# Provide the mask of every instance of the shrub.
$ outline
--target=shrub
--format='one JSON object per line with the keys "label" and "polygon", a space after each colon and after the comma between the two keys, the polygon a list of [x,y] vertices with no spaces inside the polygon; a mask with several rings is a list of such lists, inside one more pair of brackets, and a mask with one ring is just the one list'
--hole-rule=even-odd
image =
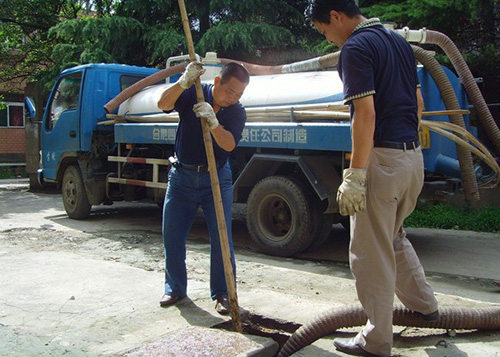
{"label": "shrub", "polygon": [[469,207],[457,207],[442,203],[435,205],[429,205],[418,208],[405,220],[405,226],[410,227],[419,227],[445,229],[452,229],[485,232],[500,233],[500,207],[492,206],[485,206],[479,210],[475,210]]}

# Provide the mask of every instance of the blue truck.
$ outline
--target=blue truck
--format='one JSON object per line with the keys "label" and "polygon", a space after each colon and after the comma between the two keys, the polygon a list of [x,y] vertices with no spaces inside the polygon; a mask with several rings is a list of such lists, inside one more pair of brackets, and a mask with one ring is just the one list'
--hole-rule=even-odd
{"label": "blue truck", "polygon": [[[341,83],[327,76],[338,76],[335,70],[284,75],[253,76],[242,100],[249,114],[241,142],[231,156],[234,179],[234,201],[247,204],[247,224],[250,235],[264,253],[281,256],[290,256],[320,245],[330,235],[334,222],[348,226],[348,220],[339,214],[335,197],[343,169],[348,167],[351,145],[349,120],[342,103]],[[68,69],[59,74],[40,119],[40,154],[39,181],[58,184],[66,211],[72,219],[85,219],[90,215],[92,206],[120,201],[150,200],[161,205],[167,184],[168,158],[172,156],[177,124],[168,118],[158,122],[141,120],[165,114],[144,109],[131,98],[113,113],[107,113],[104,107],[107,102],[134,83],[159,71],[155,69],[115,64],[87,64]],[[433,133],[424,127],[420,134],[425,163],[426,183],[421,197],[435,198],[460,190],[460,168],[455,145],[451,140]],[[427,70],[420,65],[418,71],[427,112],[446,109],[436,84]],[[455,91],[461,109],[468,110],[467,97],[458,78],[449,69],[444,69]],[[34,101],[27,97],[26,104],[34,121],[37,117]],[[155,104],[152,85],[143,97]],[[436,121],[448,121],[448,115],[428,117]],[[469,132],[476,133],[466,114],[465,123]],[[167,86],[176,79],[170,77],[159,86]],[[320,112],[312,110],[326,103]]]}

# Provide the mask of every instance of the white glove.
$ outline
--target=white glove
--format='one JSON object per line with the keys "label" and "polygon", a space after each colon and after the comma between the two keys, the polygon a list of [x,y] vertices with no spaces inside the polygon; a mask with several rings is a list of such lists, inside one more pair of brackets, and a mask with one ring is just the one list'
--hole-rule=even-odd
{"label": "white glove", "polygon": [[346,216],[351,216],[358,212],[362,212],[366,210],[366,169],[348,168],[343,171],[343,181],[337,192],[337,202],[338,202],[341,215]]}
{"label": "white glove", "polygon": [[195,82],[197,78],[198,78],[205,73],[205,69],[203,69],[203,64],[200,62],[195,61],[190,63],[189,63],[184,72],[178,81],[178,82],[183,89],[187,89],[191,87]]}
{"label": "white glove", "polygon": [[219,124],[219,122],[214,111],[212,107],[209,103],[205,102],[199,102],[193,106],[193,110],[198,118],[202,118],[207,121],[208,125],[211,130],[215,129]]}

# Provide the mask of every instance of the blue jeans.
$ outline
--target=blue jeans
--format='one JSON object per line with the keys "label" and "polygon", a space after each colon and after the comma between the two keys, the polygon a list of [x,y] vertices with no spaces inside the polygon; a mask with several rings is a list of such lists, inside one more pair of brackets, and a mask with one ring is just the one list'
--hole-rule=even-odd
{"label": "blue jeans", "polygon": [[[210,286],[212,300],[221,295],[228,295],[227,290],[215,208],[213,201],[213,196],[209,171],[200,173],[180,167],[176,168],[172,167],[168,177],[168,186],[164,203],[162,232],[163,236],[165,263],[165,294],[180,297],[186,296],[187,292],[186,251],[186,239],[199,206],[201,205],[209,231],[211,249],[210,253]],[[228,162],[217,170],[220,185],[230,251],[234,275],[236,275],[236,269],[231,230],[233,193],[232,186],[232,176],[230,166]]]}

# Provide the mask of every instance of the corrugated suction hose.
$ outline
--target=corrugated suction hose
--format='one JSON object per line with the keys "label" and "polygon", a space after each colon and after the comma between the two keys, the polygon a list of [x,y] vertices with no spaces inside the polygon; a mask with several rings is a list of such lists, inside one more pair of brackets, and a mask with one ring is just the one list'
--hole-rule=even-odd
{"label": "corrugated suction hose", "polygon": [[149,76],[144,78],[125,89],[107,103],[104,106],[105,112],[110,113],[118,107],[122,103],[126,100],[146,87],[154,84],[161,80],[176,74],[183,72],[187,64],[188,63],[182,63],[155,73]]}
{"label": "corrugated suction hose", "polygon": [[[500,329],[500,307],[474,308],[446,307],[439,307],[440,316],[439,320],[431,322],[423,320],[420,316],[420,314],[407,309],[400,305],[395,307],[393,314],[393,325],[426,328],[461,329],[471,329],[496,330]],[[367,318],[361,305],[352,305],[345,307],[332,309],[322,314],[300,327],[288,340],[279,352],[278,357],[284,357],[289,356],[317,340],[333,333],[338,329],[358,326],[362,326],[366,323]]]}
{"label": "corrugated suction hose", "polygon": [[[412,46],[416,59],[424,65],[433,78],[439,90],[447,110],[459,110],[460,106],[454,90],[446,74],[439,63],[431,53],[417,46]],[[467,201],[472,204],[480,199],[477,182],[474,170],[471,152],[462,146],[457,145],[457,154],[460,165],[461,174],[464,187],[464,191]],[[461,128],[466,129],[462,115],[449,115],[450,122],[461,127]]]}
{"label": "corrugated suction hose", "polygon": [[251,75],[267,75],[287,73],[294,73],[310,71],[314,71],[330,67],[333,67],[337,65],[340,55],[340,51],[306,60],[283,65],[260,65],[237,60],[223,58],[219,58],[221,64],[225,64],[229,62],[236,62],[243,65]]}
{"label": "corrugated suction hose", "polygon": [[426,43],[432,43],[437,45],[442,48],[451,61],[461,80],[469,97],[470,101],[477,111],[478,117],[484,127],[487,134],[495,148],[497,155],[500,155],[500,131],[480,91],[468,66],[457,47],[449,37],[442,33],[430,30],[425,30],[426,34]]}

